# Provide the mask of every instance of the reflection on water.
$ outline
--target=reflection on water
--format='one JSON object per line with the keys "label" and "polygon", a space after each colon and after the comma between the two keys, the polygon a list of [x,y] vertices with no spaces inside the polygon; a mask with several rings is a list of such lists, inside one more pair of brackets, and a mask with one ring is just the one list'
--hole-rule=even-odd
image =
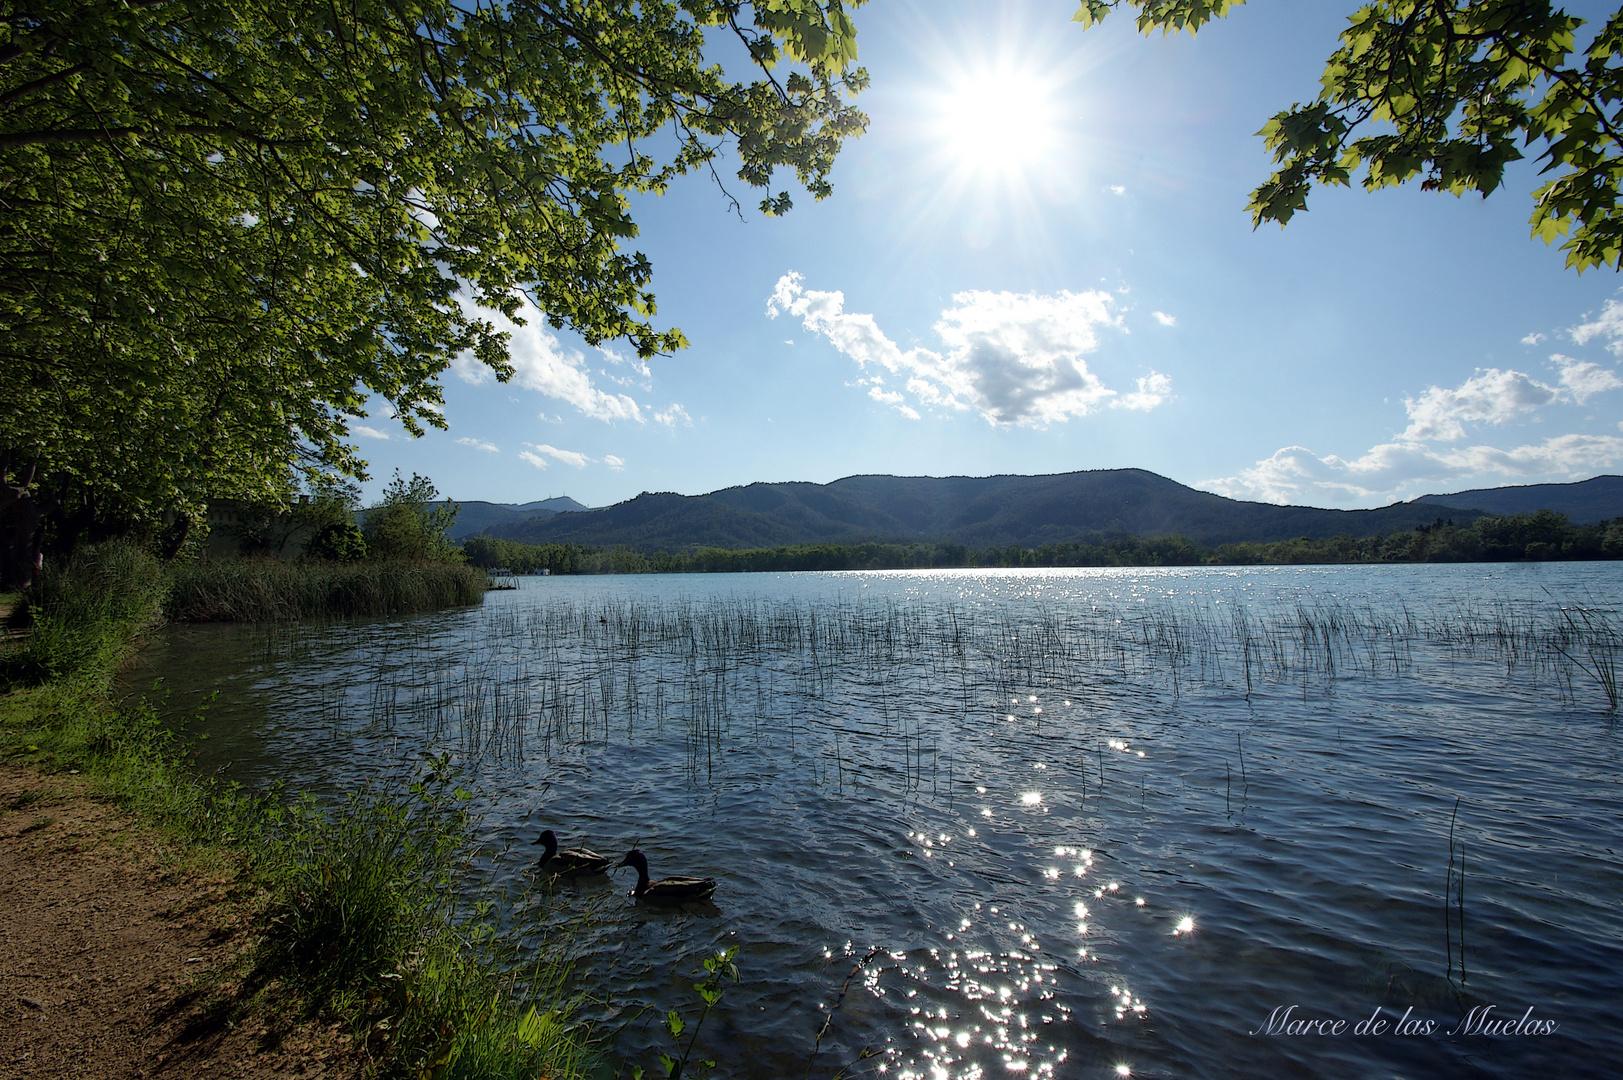
{"label": "reflection on water", "polygon": [[[332,627],[175,627],[145,655],[132,683],[165,678],[178,714],[209,690],[224,691],[204,722],[201,764],[247,781],[335,788],[429,748],[468,762],[494,847],[554,828],[565,846],[645,851],[655,872],[717,877],[712,910],[650,912],[622,898],[629,881],[559,885],[559,908],[598,911],[594,929],[577,938],[577,973],[623,1054],[647,1066],[661,1037],[652,1013],[692,999],[689,971],[707,951],[736,943],[745,979],[705,1027],[707,1051],[728,1075],[1037,1076],[1524,1076],[1534,1069],[1606,1077],[1623,1058],[1623,1037],[1607,1010],[1623,988],[1623,863],[1618,854],[1619,753],[1606,682],[1617,652],[1619,585],[1610,566],[840,573],[836,574],[533,580],[470,611]],[[1447,1035],[1474,1006],[1559,1023],[1550,1035]],[[515,856],[489,868],[498,891],[530,868]],[[1269,1035],[1269,1016],[1292,1006],[1304,1027]]]}

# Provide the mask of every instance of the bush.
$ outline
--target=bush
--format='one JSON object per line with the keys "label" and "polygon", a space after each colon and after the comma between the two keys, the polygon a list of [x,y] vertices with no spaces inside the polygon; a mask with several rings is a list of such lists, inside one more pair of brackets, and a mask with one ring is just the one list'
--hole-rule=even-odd
{"label": "bush", "polygon": [[347,562],[353,562],[365,559],[367,555],[366,543],[361,529],[351,521],[327,524],[313,535],[304,552],[307,559]]}
{"label": "bush", "polygon": [[106,678],[129,653],[142,633],[160,623],[169,581],[158,561],[138,546],[121,540],[80,548],[65,564],[45,567],[22,597],[29,633],[23,646],[8,662],[10,682],[33,683],[72,676]]}

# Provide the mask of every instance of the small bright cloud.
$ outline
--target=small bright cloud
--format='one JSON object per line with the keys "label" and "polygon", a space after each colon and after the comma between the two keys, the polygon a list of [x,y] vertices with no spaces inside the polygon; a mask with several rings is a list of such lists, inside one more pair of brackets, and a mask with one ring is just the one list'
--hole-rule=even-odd
{"label": "small bright cloud", "polygon": [[1546,340],[1546,334],[1535,332],[1524,336],[1521,340],[1522,344],[1530,346],[1536,346]]}
{"label": "small bright cloud", "polygon": [[383,441],[391,439],[389,434],[369,426],[361,425],[351,425],[350,432],[354,435],[365,438]]}
{"label": "small bright cloud", "polygon": [[1169,376],[1152,370],[1147,376],[1137,379],[1137,390],[1118,397],[1111,402],[1112,407],[1141,411],[1148,411],[1158,406],[1171,394],[1171,380]]}
{"label": "small bright cloud", "polygon": [[1106,189],[1116,196],[1121,196],[1125,194],[1126,188],[1122,185],[1111,185]]}
{"label": "small bright cloud", "polygon": [[[946,411],[976,411],[992,425],[1042,426],[1092,412],[1117,395],[1089,370],[1085,356],[1098,348],[1097,326],[1120,327],[1110,294],[1100,291],[1048,294],[977,291],[959,292],[932,328],[946,347],[943,353],[919,346],[904,351],[878,327],[873,315],[845,312],[843,292],[807,290],[798,272],[782,275],[766,307],[769,318],[787,314],[800,318],[805,329],[821,335],[866,371],[875,366],[903,379],[906,390],[922,405]],[[902,411],[912,408],[889,396],[896,392],[871,390],[869,395]]]}
{"label": "small bright cloud", "polygon": [[623,471],[624,467],[624,460],[616,455],[605,455],[601,460],[610,470],[618,472]]}
{"label": "small bright cloud", "polygon": [[910,419],[916,420],[920,419],[920,414],[914,409],[905,403],[905,397],[900,393],[883,389],[881,385],[873,385],[868,392],[869,398],[878,402],[892,406],[900,413]]}
{"label": "small bright cloud", "polygon": [[499,447],[489,442],[469,437],[462,437],[455,440],[458,444],[468,446],[472,448],[486,452],[499,452]]}
{"label": "small bright cloud", "polygon": [[1592,321],[1570,328],[1568,332],[1574,341],[1583,346],[1596,337],[1603,336],[1609,339],[1605,349],[1615,354],[1623,356],[1623,305],[1612,299],[1607,299],[1599,316]]}
{"label": "small bright cloud", "polygon": [[[628,420],[643,422],[642,412],[637,402],[625,393],[611,394],[594,387],[585,355],[577,350],[565,348],[559,340],[544,324],[544,317],[533,306],[526,304],[524,326],[516,325],[499,314],[488,309],[470,307],[470,313],[487,320],[498,330],[510,334],[509,353],[514,372],[511,383],[569,404],[588,417],[605,421]],[[453,359],[452,369],[461,380],[477,385],[494,381],[494,373],[470,354],[464,352]],[[639,362],[622,360],[614,353],[602,350],[610,362],[631,364],[635,370]]]}
{"label": "small bright cloud", "polygon": [[673,404],[666,409],[654,413],[653,418],[656,422],[672,428],[680,424],[684,426],[692,426],[693,421],[683,406],[679,404]]}
{"label": "small bright cloud", "polygon": [[1154,317],[1162,326],[1169,327],[1176,325],[1176,318],[1172,315],[1159,311],[1152,312]]}
{"label": "small bright cloud", "polygon": [[517,456],[521,459],[540,469],[546,469],[550,466],[546,459],[528,450],[518,452]]}
{"label": "small bright cloud", "polygon": [[1560,370],[1560,384],[1580,405],[1596,394],[1623,387],[1623,382],[1614,371],[1590,362],[1578,360],[1555,353],[1550,359]]}
{"label": "small bright cloud", "polygon": [[[539,444],[527,443],[531,450],[559,462],[578,468],[583,468],[592,461],[587,456],[578,452],[560,449],[547,444]],[[520,455],[533,464],[538,463],[525,451]],[[539,467],[547,467],[543,463]]]}

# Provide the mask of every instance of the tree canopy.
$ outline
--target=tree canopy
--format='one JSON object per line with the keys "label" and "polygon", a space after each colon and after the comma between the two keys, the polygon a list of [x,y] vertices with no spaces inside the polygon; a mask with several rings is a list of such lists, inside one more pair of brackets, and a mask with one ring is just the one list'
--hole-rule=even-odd
{"label": "tree canopy", "polygon": [[642,358],[682,347],[680,331],[657,326],[650,261],[626,245],[637,235],[628,197],[663,191],[677,176],[714,165],[729,146],[768,215],[790,209],[790,194],[769,187],[781,169],[821,199],[837,147],[867,122],[848,100],[865,85],[845,0],[360,0],[342,5],[288,0],[0,0],[0,534],[5,540],[0,579],[25,577],[46,520],[68,535],[92,521],[153,522],[167,512],[189,515],[208,497],[284,498],[298,470],[360,472],[346,429],[372,395],[382,396],[409,431],[443,425],[438,375],[462,352],[508,376],[506,341],[489,317],[534,311],[594,343],[625,338]]}
{"label": "tree canopy", "polygon": [[[1623,176],[1623,55],[1623,10],[1613,14],[1579,47],[1581,20],[1543,0],[1374,0],[1353,12],[1338,48],[1327,60],[1317,99],[1275,114],[1260,131],[1278,167],[1252,194],[1249,208],[1255,222],[1287,222],[1305,206],[1314,184],[1347,185],[1358,174],[1368,190],[1418,179],[1425,190],[1488,195],[1502,185],[1505,167],[1533,149],[1550,178],[1533,192],[1532,234],[1550,244],[1560,240],[1569,266],[1581,271],[1599,264],[1619,268],[1623,250],[1623,216],[1618,209]],[[1092,27],[1117,7],[1135,8],[1140,31],[1194,31],[1240,5],[1244,0],[1083,0],[1073,20]]]}

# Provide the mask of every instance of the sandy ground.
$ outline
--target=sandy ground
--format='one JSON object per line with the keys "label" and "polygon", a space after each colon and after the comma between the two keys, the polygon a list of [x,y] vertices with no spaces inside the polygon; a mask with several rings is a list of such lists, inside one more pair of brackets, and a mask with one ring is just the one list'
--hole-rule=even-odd
{"label": "sandy ground", "polygon": [[86,784],[71,776],[43,776],[16,766],[0,765],[0,1079],[204,1077],[214,1078],[351,1077],[359,1070],[338,1032],[267,1020],[264,1004],[245,1011],[234,1006],[238,958],[251,939],[246,916],[249,900],[228,868],[204,869],[117,809],[91,795]]}

